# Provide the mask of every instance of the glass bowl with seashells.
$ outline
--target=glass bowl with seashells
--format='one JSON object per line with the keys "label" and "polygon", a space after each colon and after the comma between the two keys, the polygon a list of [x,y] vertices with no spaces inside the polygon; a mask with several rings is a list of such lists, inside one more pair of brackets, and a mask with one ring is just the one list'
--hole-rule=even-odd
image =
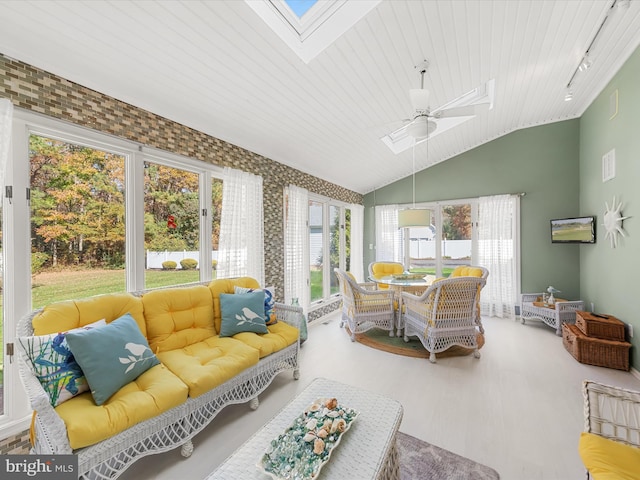
{"label": "glass bowl with seashells", "polygon": [[316,400],[301,413],[285,431],[271,441],[258,464],[258,468],[275,479],[290,480],[305,480],[317,477],[321,469],[329,460],[332,453],[359,413],[352,409],[339,404],[337,398],[322,398]]}

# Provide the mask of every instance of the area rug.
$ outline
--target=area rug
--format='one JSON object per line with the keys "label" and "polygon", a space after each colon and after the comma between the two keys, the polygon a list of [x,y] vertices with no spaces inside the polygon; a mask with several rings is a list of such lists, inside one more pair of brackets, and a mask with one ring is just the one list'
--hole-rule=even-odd
{"label": "area rug", "polygon": [[[410,337],[408,342],[404,342],[403,337],[389,337],[389,332],[381,329],[372,329],[356,335],[356,341],[369,347],[395,354],[418,358],[428,358],[430,354],[416,337]],[[473,353],[473,349],[457,346],[453,346],[445,351],[436,354],[437,358],[469,355]],[[478,333],[477,340],[480,349],[485,343],[484,335]],[[347,334],[351,335],[348,327],[344,327]]]}
{"label": "area rug", "polygon": [[399,431],[396,438],[399,453],[400,467],[400,480],[420,480],[424,479],[435,480],[494,480],[500,478],[499,474],[491,468],[403,433]]}

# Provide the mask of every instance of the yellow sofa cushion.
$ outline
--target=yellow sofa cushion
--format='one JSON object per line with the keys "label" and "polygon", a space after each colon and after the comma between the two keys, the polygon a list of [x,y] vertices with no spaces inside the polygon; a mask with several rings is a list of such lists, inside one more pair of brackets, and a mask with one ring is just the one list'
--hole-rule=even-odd
{"label": "yellow sofa cushion", "polygon": [[210,290],[204,284],[191,287],[155,290],[144,294],[142,300],[149,344],[152,351],[157,354],[165,351],[183,348],[189,345],[195,344],[216,334],[213,324],[213,303]]}
{"label": "yellow sofa cushion", "polygon": [[108,294],[77,300],[73,300],[54,303],[44,307],[42,311],[33,318],[32,323],[35,335],[43,335],[60,332],[68,331],[75,328],[82,327],[102,319],[109,323],[127,313],[131,313],[142,333],[146,336],[146,327],[143,312],[143,307],[141,299],[130,294]]}
{"label": "yellow sofa cushion", "polygon": [[640,476],[640,448],[624,444],[592,433],[582,432],[579,442],[579,453],[585,466],[594,480],[637,480]]}
{"label": "yellow sofa cushion", "polygon": [[478,277],[482,277],[484,271],[480,268],[469,266],[460,266],[456,267],[451,273],[449,278],[465,276]]}
{"label": "yellow sofa cushion", "polygon": [[258,363],[259,359],[259,354],[258,350],[247,345],[240,341],[230,337],[221,338],[216,335],[205,340],[182,348],[158,353],[158,357],[162,363],[179,377],[189,387],[189,396],[196,397],[220,385],[246,369]]}
{"label": "yellow sofa cushion", "polygon": [[283,322],[279,322],[276,324],[267,326],[268,333],[264,334],[260,334],[249,332],[245,332],[239,333],[233,336],[234,339],[239,340],[248,345],[258,350],[260,359],[278,351],[296,342],[300,331],[296,328]]}
{"label": "yellow sofa cushion", "polygon": [[208,285],[213,299],[213,319],[215,331],[216,333],[220,333],[221,322],[220,301],[220,293],[235,294],[235,286],[246,288],[256,289],[260,287],[259,283],[254,279],[250,277],[238,277],[240,278],[226,279],[220,279],[214,280]]}
{"label": "yellow sofa cushion", "polygon": [[56,407],[56,411],[65,423],[70,444],[73,449],[89,446],[106,439],[140,422],[156,416],[186,401],[188,392],[187,386],[169,370],[160,364],[148,370],[133,381],[123,387],[106,401],[103,405],[97,407],[89,391],[69,400]]}

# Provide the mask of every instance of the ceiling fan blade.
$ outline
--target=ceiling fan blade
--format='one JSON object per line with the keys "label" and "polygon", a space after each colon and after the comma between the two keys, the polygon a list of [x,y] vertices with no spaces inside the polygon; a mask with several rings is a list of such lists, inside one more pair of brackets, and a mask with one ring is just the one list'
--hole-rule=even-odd
{"label": "ceiling fan blade", "polygon": [[436,111],[431,115],[437,119],[438,118],[460,117],[467,116],[473,116],[477,114],[479,110],[479,105],[466,105],[468,106],[454,107],[440,110]]}
{"label": "ceiling fan blade", "polygon": [[425,111],[429,109],[429,90],[423,89],[410,89],[410,96],[412,107],[417,111]]}

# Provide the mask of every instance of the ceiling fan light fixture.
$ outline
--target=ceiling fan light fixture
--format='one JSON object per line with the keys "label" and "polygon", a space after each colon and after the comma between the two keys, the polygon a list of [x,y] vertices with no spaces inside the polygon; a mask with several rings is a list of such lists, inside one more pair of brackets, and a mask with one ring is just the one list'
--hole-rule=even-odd
{"label": "ceiling fan light fixture", "polygon": [[412,123],[408,125],[407,130],[407,134],[415,139],[421,139],[425,138],[431,134],[435,131],[437,126],[435,122],[430,120],[425,116],[418,116]]}

